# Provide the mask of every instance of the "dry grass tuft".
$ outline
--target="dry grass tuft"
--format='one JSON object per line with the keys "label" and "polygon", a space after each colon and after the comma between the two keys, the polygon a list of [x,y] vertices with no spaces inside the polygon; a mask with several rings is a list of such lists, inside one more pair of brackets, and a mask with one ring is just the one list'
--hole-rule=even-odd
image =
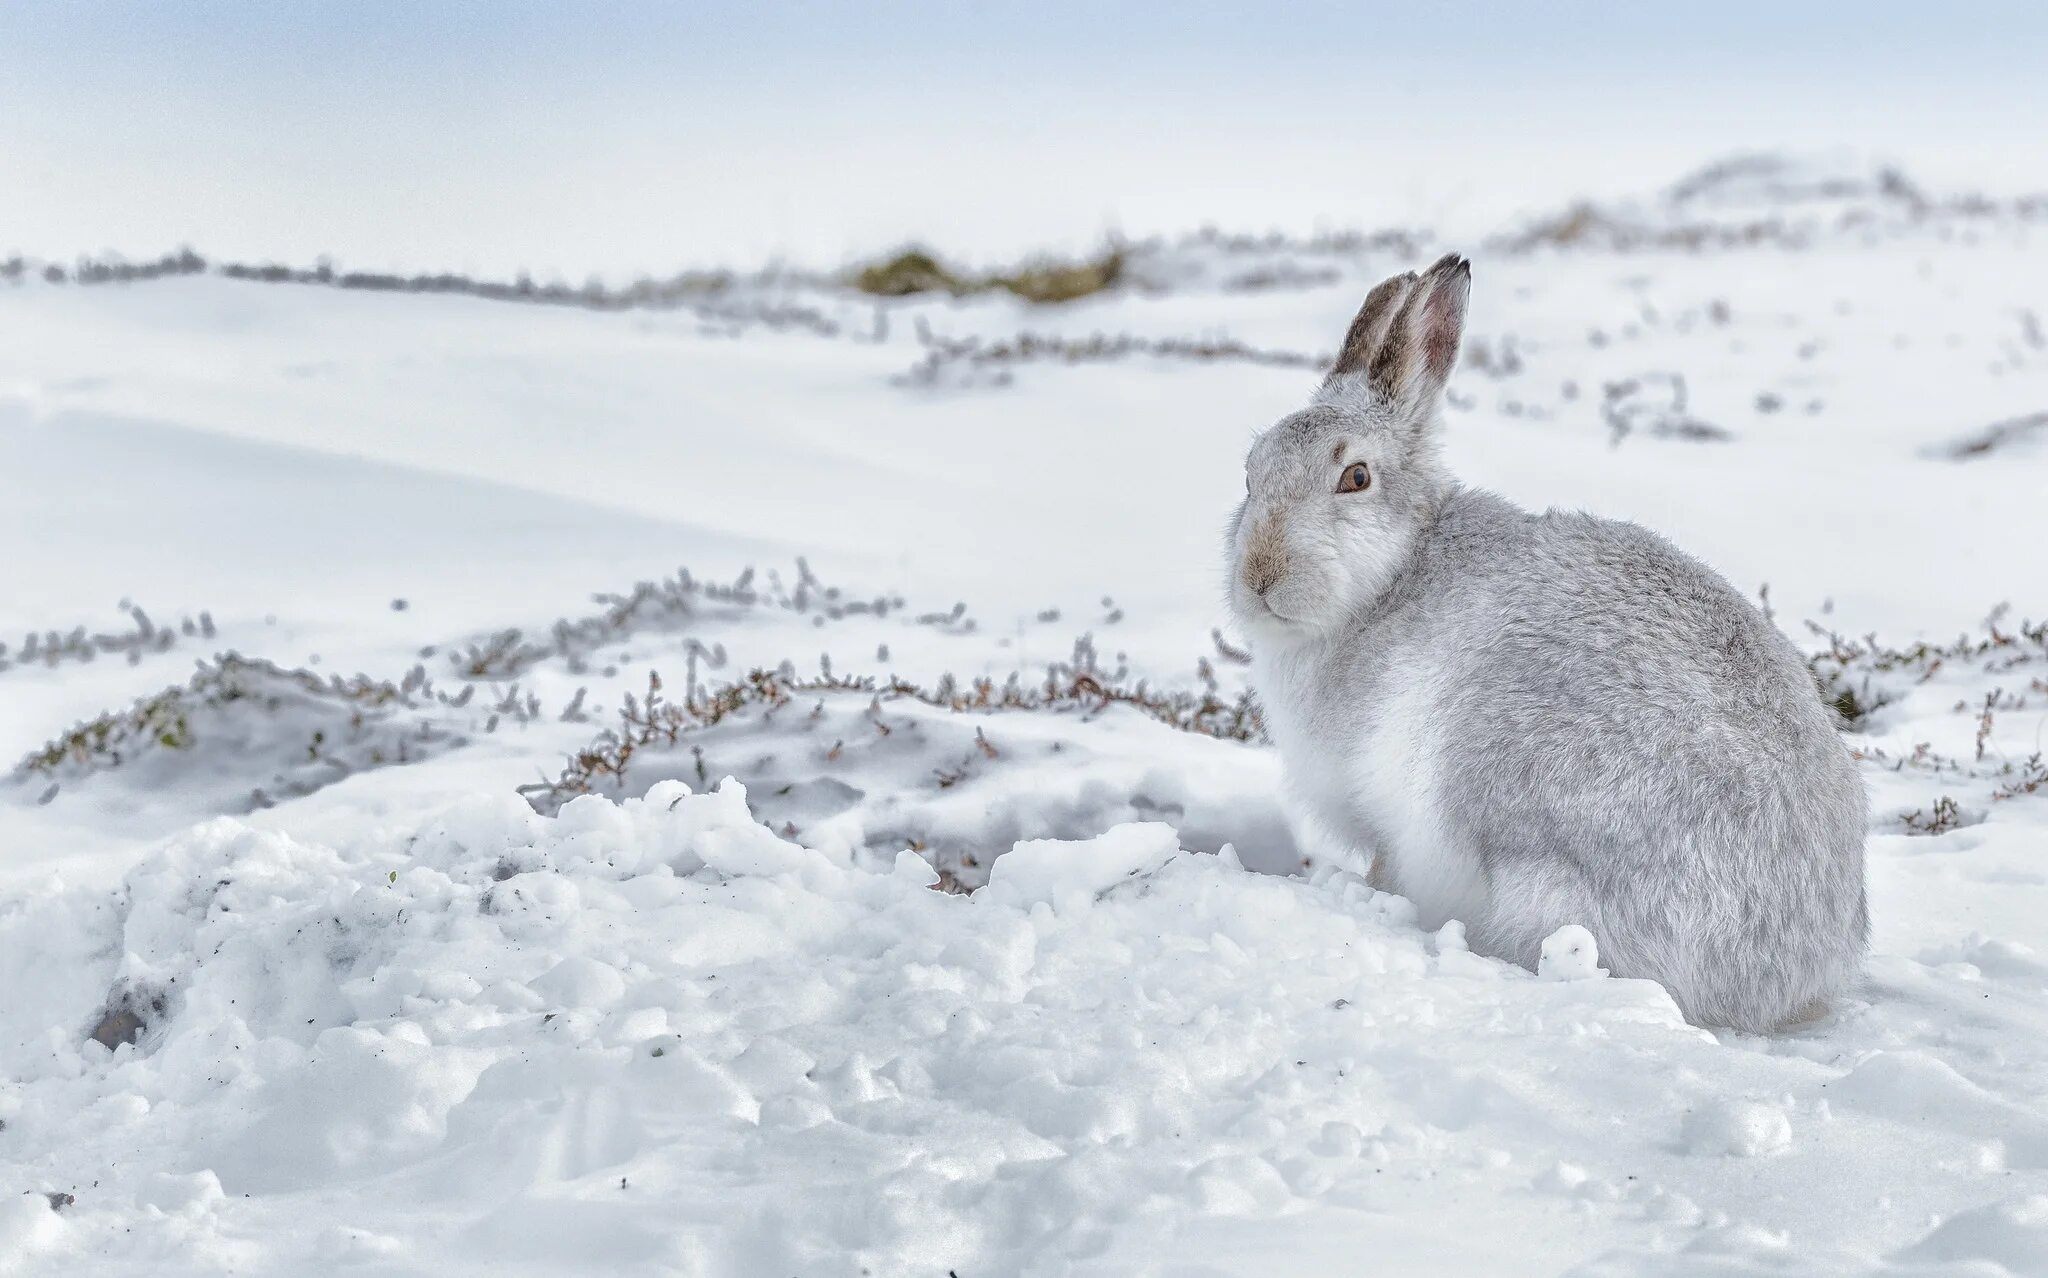
{"label": "dry grass tuft", "polygon": [[123,605],[131,623],[126,631],[92,632],[82,625],[63,631],[53,629],[28,633],[17,647],[0,641],[0,674],[18,667],[39,664],[50,668],[69,662],[91,662],[103,656],[121,656],[129,665],[138,665],[144,656],[166,652],[184,638],[214,639],[217,631],[209,611],[182,618],[176,626],[159,626],[143,609],[130,603]]}
{"label": "dry grass tuft", "polygon": [[1049,257],[1034,259],[1008,270],[976,275],[950,267],[925,248],[914,247],[852,269],[847,283],[862,293],[891,298],[941,293],[955,297],[1002,291],[1036,304],[1057,304],[1110,291],[1126,279],[1128,260],[1124,248],[1113,245],[1092,257],[1069,261]]}
{"label": "dry grass tuft", "polygon": [[[603,790],[619,792],[638,753],[678,749],[689,735],[751,710],[781,708],[799,697],[838,695],[868,698],[875,711],[889,702],[907,700],[956,713],[1054,712],[1090,716],[1123,705],[1180,731],[1244,742],[1264,737],[1259,710],[1248,692],[1226,701],[1206,660],[1198,665],[1201,690],[1160,690],[1098,667],[1092,646],[1085,640],[1076,643],[1074,660],[1049,667],[1042,681],[1032,686],[1014,675],[1002,683],[984,677],[963,683],[948,675],[930,688],[903,679],[842,676],[828,670],[802,678],[789,669],[751,671],[744,679],[674,701],[666,699],[659,674],[651,674],[645,697],[628,696],[615,724],[571,758],[556,779],[519,788],[521,794],[540,811],[553,811],[573,797]],[[976,739],[984,758],[997,757],[984,734]]]}
{"label": "dry grass tuft", "polygon": [[1011,379],[1014,366],[1030,363],[1082,364],[1115,362],[1132,358],[1166,359],[1202,363],[1234,363],[1322,371],[1332,362],[1326,356],[1251,347],[1234,339],[1147,338],[1129,334],[1092,334],[1083,338],[1025,332],[989,342],[977,337],[951,338],[935,335],[920,323],[918,333],[926,355],[897,379],[904,385],[929,386],[945,384],[951,379],[1005,386]]}
{"label": "dry grass tuft", "polygon": [[[2009,693],[2002,685],[1979,698],[1957,699],[1951,710],[1972,720],[1974,746],[1970,758],[1943,755],[1924,742],[1899,755],[1874,745],[1861,745],[1853,751],[1860,761],[1897,772],[1927,773],[1979,788],[1988,805],[2048,792],[2048,762],[2039,751],[2023,758],[2006,758],[1991,745],[1998,713],[2026,710],[2029,696],[2048,694],[2048,622],[2005,625],[2003,605],[1986,620],[1980,633],[1962,635],[1947,644],[1919,642],[1899,648],[1885,645],[1874,636],[1852,640],[1809,624],[1809,629],[1827,641],[1827,648],[1811,657],[1809,663],[1824,700],[1836,711],[1845,730],[1862,733],[1874,730],[1882,710],[1947,673],[1969,676],[2002,675],[2025,684],[2025,692]],[[1899,823],[1908,833],[1937,834],[1985,819],[1985,811],[1966,808],[1953,796],[1943,793],[1929,808],[1900,813]]]}

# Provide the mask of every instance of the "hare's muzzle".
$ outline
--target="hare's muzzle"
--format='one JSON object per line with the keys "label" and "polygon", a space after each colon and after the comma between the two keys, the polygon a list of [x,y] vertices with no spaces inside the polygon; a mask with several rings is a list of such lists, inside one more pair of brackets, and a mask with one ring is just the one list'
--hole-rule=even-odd
{"label": "hare's muzzle", "polygon": [[1268,513],[1257,520],[1246,540],[1240,567],[1240,575],[1245,588],[1261,599],[1284,578],[1287,564],[1285,538],[1280,519]]}

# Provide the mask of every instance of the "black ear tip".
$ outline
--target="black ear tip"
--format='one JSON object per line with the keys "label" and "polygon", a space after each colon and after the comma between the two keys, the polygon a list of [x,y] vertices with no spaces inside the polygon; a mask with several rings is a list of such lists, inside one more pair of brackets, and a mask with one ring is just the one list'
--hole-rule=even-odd
{"label": "black ear tip", "polygon": [[1460,276],[1469,276],[1470,268],[1469,260],[1457,253],[1450,253],[1439,258],[1429,269],[1428,274],[1434,278],[1445,279]]}

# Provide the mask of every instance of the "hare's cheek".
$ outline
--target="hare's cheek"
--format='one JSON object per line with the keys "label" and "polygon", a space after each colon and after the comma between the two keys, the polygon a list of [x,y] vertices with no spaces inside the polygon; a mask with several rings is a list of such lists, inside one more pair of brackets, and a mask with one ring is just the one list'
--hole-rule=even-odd
{"label": "hare's cheek", "polygon": [[1234,510],[1230,518],[1226,541],[1234,553],[1241,548],[1242,542],[1241,537],[1246,515],[1247,504],[1241,501]]}

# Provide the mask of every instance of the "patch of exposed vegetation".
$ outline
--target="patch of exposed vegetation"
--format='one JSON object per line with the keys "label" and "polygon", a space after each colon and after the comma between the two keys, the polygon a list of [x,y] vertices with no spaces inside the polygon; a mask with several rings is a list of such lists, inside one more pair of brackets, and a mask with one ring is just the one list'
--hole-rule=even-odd
{"label": "patch of exposed vegetation", "polygon": [[1992,796],[1993,801],[2016,798],[2048,791],[2048,759],[2038,752],[2030,756],[1993,789]]}
{"label": "patch of exposed vegetation", "polygon": [[[583,672],[610,647],[640,634],[689,632],[760,609],[790,613],[819,626],[840,618],[901,616],[901,622],[961,633],[976,630],[964,606],[913,614],[900,595],[860,595],[823,584],[800,559],[793,579],[750,570],[730,582],[708,582],[685,572],[594,597],[600,609],[531,635],[509,628],[446,654],[462,683],[454,693],[437,690],[421,666],[399,680],[328,676],[231,653],[200,663],[191,680],[74,726],[16,764],[13,779],[51,802],[63,788],[118,768],[135,788],[175,785],[201,791],[222,810],[244,810],[312,791],[359,770],[420,761],[501,726],[542,718],[542,703],[512,680],[543,662]],[[1209,659],[1198,663],[1195,686],[1155,686],[1101,666],[1087,640],[1040,678],[913,680],[842,675],[825,663],[817,675],[799,675],[789,663],[720,685],[702,679],[727,661],[723,649],[692,637],[674,651],[686,665],[679,699],[668,700],[660,674],[651,675],[644,697],[627,697],[614,722],[551,778],[521,791],[544,810],[582,793],[622,791],[635,757],[688,751],[693,735],[739,716],[770,717],[799,700],[867,708],[882,733],[882,708],[904,702],[948,715],[1071,714],[1085,718],[1121,706],[1179,731],[1240,742],[1262,736],[1258,710],[1249,693],[1225,694]],[[1959,684],[1952,712],[1968,718],[1971,746],[1885,748],[1870,740],[1851,743],[1856,757],[1869,767],[1938,779],[1944,790],[1934,802],[1893,818],[1907,832],[1936,833],[1981,820],[2000,802],[2048,793],[2048,760],[1997,732],[2001,716],[2027,712],[2048,694],[2048,622],[2009,624],[2002,606],[1974,634],[1901,646],[1809,627],[1826,645],[1809,659],[1818,694],[1853,734],[1878,732],[1886,708],[1946,678]],[[168,629],[131,608],[132,629],[114,634],[42,633],[0,658],[48,663],[160,652],[182,637],[215,634],[206,614]],[[980,774],[998,755],[997,728],[972,721],[972,743],[931,770],[936,787],[949,790]],[[607,714],[579,692],[554,718],[579,723]],[[1242,666],[1250,656],[1215,632],[1215,662]],[[1122,614],[1105,598],[1102,624],[1114,625]]]}
{"label": "patch of exposed vegetation", "polygon": [[1916,809],[1903,813],[1899,818],[1900,824],[1906,833],[1921,835],[1938,835],[1979,822],[1982,818],[1965,814],[1955,799],[1947,795],[1941,795],[1927,809]]}
{"label": "patch of exposed vegetation", "polygon": [[36,262],[17,256],[0,262],[0,279],[16,283],[35,277],[49,284],[101,285],[138,283],[205,274],[246,282],[323,287],[352,291],[461,296],[493,301],[572,307],[595,311],[684,310],[706,323],[723,327],[756,326],[775,331],[796,330],[833,338],[846,334],[846,326],[823,309],[768,294],[768,290],[784,286],[823,286],[820,277],[765,272],[744,276],[725,270],[696,270],[611,284],[594,277],[580,284],[536,279],[524,272],[508,280],[450,272],[408,274],[340,269],[325,259],[310,267],[270,262],[211,262],[188,248],[158,259],[134,263],[118,257],[82,258],[73,263]]}
{"label": "patch of exposed vegetation", "polygon": [[[545,634],[533,635],[512,627],[465,645],[448,655],[455,674],[465,679],[500,681],[515,677],[539,663],[559,659],[574,673],[583,674],[596,651],[643,633],[668,633],[705,622],[722,610],[725,614],[766,609],[808,616],[818,625],[851,617],[884,618],[907,609],[902,595],[860,596],[820,581],[804,558],[797,559],[795,582],[787,583],[774,569],[760,575],[750,567],[729,584],[700,580],[684,568],[665,580],[637,582],[629,592],[594,594],[599,611],[578,618],[559,618]],[[915,623],[970,634],[977,625],[960,602],[950,612],[920,614]],[[725,656],[722,646],[698,644],[689,655],[714,669],[723,667]]]}
{"label": "patch of exposed vegetation", "polygon": [[1295,236],[1276,231],[1254,234],[1227,232],[1215,227],[1205,227],[1179,242],[1183,248],[1205,248],[1234,255],[1285,254],[1321,257],[1391,257],[1406,260],[1418,259],[1435,240],[1430,232],[1407,228],[1384,228],[1372,231],[1352,229],[1323,231],[1309,236]]}
{"label": "patch of exposed vegetation", "polygon": [[418,294],[463,295],[487,300],[577,307],[596,310],[671,309],[718,296],[732,289],[738,277],[727,271],[687,271],[665,277],[645,277],[614,286],[594,277],[577,286],[561,281],[539,281],[524,273],[506,281],[447,272],[405,275],[386,272],[341,270],[325,260],[309,268],[273,263],[220,263],[214,270],[223,277],[254,282],[326,286],[346,290]]}
{"label": "patch of exposed vegetation", "polygon": [[1464,340],[1459,367],[1499,380],[1519,375],[1525,370],[1525,364],[1515,338],[1511,335],[1504,335],[1494,340],[1482,335],[1470,335]]}
{"label": "patch of exposed vegetation", "polygon": [[[1395,227],[1298,235],[1203,230],[1186,236],[1113,242],[1091,255],[1035,258],[1005,269],[974,270],[953,264],[926,248],[914,247],[837,272],[688,270],[618,282],[539,279],[528,273],[498,279],[458,272],[406,273],[345,269],[324,258],[310,265],[209,259],[190,248],[134,261],[113,254],[61,262],[13,256],[0,260],[0,283],[129,284],[204,274],[243,281],[389,293],[446,295],[607,311],[680,310],[720,328],[762,327],[861,340],[886,332],[886,321],[847,316],[849,293],[868,298],[951,297],[1005,293],[1036,303],[1055,304],[1118,290],[1211,286],[1228,291],[1320,287],[1338,283],[1346,271],[1415,261],[1430,251],[1434,237],[1426,230]],[[1895,170],[1829,171],[1771,155],[1740,155],[1709,165],[1647,201],[1609,205],[1582,201],[1488,240],[1496,256],[1579,249],[1613,252],[1718,250],[1766,246],[1797,250],[1820,242],[1926,229],[1945,239],[1973,240],[1983,228],[2048,222],[2048,194],[2004,198],[1929,193]],[[2031,350],[2042,349],[2038,320],[2028,317],[2023,333]]]}
{"label": "patch of exposed vegetation", "polygon": [[195,618],[186,616],[175,626],[159,627],[141,607],[126,604],[130,627],[123,631],[91,632],[83,625],[65,631],[51,630],[29,633],[16,648],[0,641],[0,674],[16,667],[39,664],[50,668],[69,662],[89,662],[104,656],[121,656],[131,665],[139,664],[143,657],[167,651],[182,638],[213,639],[217,633],[210,613],[203,611]]}
{"label": "patch of exposed vegetation", "polygon": [[278,798],[311,792],[357,771],[418,761],[463,743],[471,730],[495,731],[502,721],[527,722],[542,713],[538,700],[513,685],[480,702],[472,685],[454,694],[437,691],[419,666],[397,683],[362,676],[325,676],[230,652],[200,663],[192,679],[76,725],[16,763],[14,781],[39,788],[38,801],[52,802],[62,788],[120,768],[142,786],[165,784],[175,775],[199,788],[221,790],[224,804],[242,810],[269,806]]}
{"label": "patch of exposed vegetation", "polygon": [[915,248],[908,248],[891,257],[855,267],[851,280],[852,286],[862,292],[883,297],[902,297],[930,293],[942,293],[957,296],[974,290],[971,282],[953,271],[928,252]]}
{"label": "patch of exposed vegetation", "polygon": [[1219,282],[1219,287],[1226,292],[1250,293],[1283,290],[1303,290],[1337,284],[1344,278],[1342,271],[1330,266],[1308,266],[1285,260],[1281,260],[1247,268],[1225,276]]}
{"label": "patch of exposed vegetation", "polygon": [[[1988,805],[2048,792],[2048,762],[2039,751],[2011,758],[1996,747],[1995,733],[1999,714],[2026,711],[2034,699],[2048,696],[2048,622],[2005,625],[2002,605],[1976,634],[1965,634],[1948,643],[1919,642],[1902,647],[1887,646],[1872,635],[1855,641],[1808,623],[1811,630],[1828,645],[1809,659],[1821,695],[1851,732],[1868,733],[1885,708],[1947,676],[1959,675],[1980,687],[1982,675],[2000,676],[2004,682],[1987,693],[1956,699],[1950,711],[1972,721],[1972,747],[1966,758],[1943,753],[1923,741],[1903,754],[1866,744],[1853,750],[1859,761],[1891,771],[1925,773],[1946,778],[1952,787],[1967,787]],[[1901,813],[1898,822],[1908,833],[1938,833],[1985,819],[1985,811],[1966,807],[1946,792],[1927,808]]]}
{"label": "patch of exposed vegetation", "polygon": [[922,359],[898,379],[902,384],[928,386],[943,384],[951,379],[969,384],[1004,385],[1010,382],[1014,365],[1042,362],[1071,365],[1114,362],[1135,357],[1180,360],[1204,363],[1226,362],[1316,370],[1326,370],[1332,361],[1326,356],[1252,347],[1232,339],[1147,338],[1129,334],[1093,334],[1082,338],[1026,332],[991,341],[977,337],[951,338],[935,335],[921,324],[918,332],[926,353]]}
{"label": "patch of exposed vegetation", "polygon": [[851,269],[846,280],[856,290],[876,296],[895,298],[939,293],[956,297],[1002,291],[1036,304],[1060,304],[1112,290],[1126,280],[1128,261],[1125,248],[1114,244],[1093,257],[1069,260],[1046,257],[1033,259],[1008,270],[977,274],[950,266],[924,248],[912,247]]}
{"label": "patch of exposed vegetation", "polygon": [[1656,249],[1691,251],[1769,246],[1785,248],[1805,247],[1816,239],[1816,230],[1775,217],[1730,223],[1704,221],[1670,225],[1639,221],[1582,200],[1555,214],[1539,218],[1519,230],[1494,239],[1488,246],[1496,253],[1523,254],[1542,248],[1566,249],[1591,248],[1617,252],[1637,252]]}
{"label": "patch of exposed vegetation", "polygon": [[1679,373],[1658,371],[1605,384],[1601,409],[1613,447],[1632,435],[1696,442],[1721,442],[1734,438],[1728,430],[1693,416],[1688,409],[1688,390],[1684,377]]}
{"label": "patch of exposed vegetation", "polygon": [[1940,459],[1960,462],[1976,460],[2002,450],[2008,450],[2048,439],[2048,410],[2003,420],[1953,440],[1929,448],[1926,454]]}
{"label": "patch of exposed vegetation", "polygon": [[1906,693],[1950,669],[1996,674],[2026,671],[2038,667],[2048,676],[2048,622],[2023,621],[2010,629],[2003,623],[2009,609],[2003,604],[1986,619],[1979,634],[1964,634],[1945,644],[1921,641],[1902,647],[1888,646],[1873,634],[1854,640],[1809,622],[1806,629],[1828,645],[1808,660],[1825,701],[1836,708],[1850,730],[1867,730],[1871,716]]}
{"label": "patch of exposed vegetation", "polygon": [[[132,283],[205,273],[209,267],[208,261],[188,247],[184,247],[156,259],[134,262],[118,257],[99,258],[81,257],[69,268],[56,263],[42,263],[39,273],[45,282],[87,284]],[[0,278],[20,279],[31,271],[30,263],[19,257],[15,257],[0,265]]]}
{"label": "patch of exposed vegetation", "polygon": [[[1078,641],[1071,661],[1052,665],[1035,685],[1016,675],[1000,683],[986,677],[964,682],[948,676],[928,687],[896,677],[885,679],[839,675],[826,668],[816,675],[799,677],[791,667],[751,671],[744,679],[674,701],[666,698],[659,674],[651,674],[645,697],[627,697],[617,723],[568,760],[562,772],[552,780],[522,787],[520,793],[539,810],[549,813],[580,794],[622,791],[635,757],[643,753],[673,753],[693,734],[751,710],[769,714],[802,698],[827,697],[867,700],[872,716],[892,702],[909,701],[953,713],[994,715],[1017,712],[1067,713],[1089,718],[1113,707],[1127,707],[1174,729],[1220,739],[1247,741],[1264,738],[1259,708],[1248,692],[1226,699],[1208,661],[1197,663],[1199,689],[1162,689],[1129,679],[1125,669],[1102,669],[1090,642]],[[942,789],[958,783],[962,774],[940,772],[936,782]],[[977,735],[978,748],[992,759],[986,736]]]}

